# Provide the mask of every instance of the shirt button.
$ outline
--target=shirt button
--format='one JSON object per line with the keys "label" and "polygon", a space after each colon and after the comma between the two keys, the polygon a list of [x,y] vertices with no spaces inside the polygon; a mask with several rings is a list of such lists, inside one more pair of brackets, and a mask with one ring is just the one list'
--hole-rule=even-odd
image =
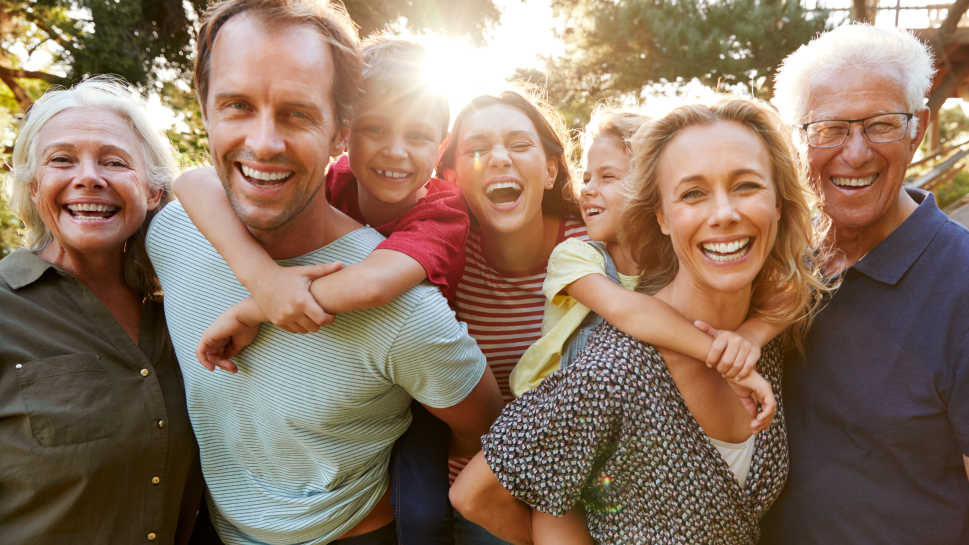
{"label": "shirt button", "polygon": [[156,534],[152,532],[147,535],[147,539],[150,541],[152,541],[156,539]]}
{"label": "shirt button", "polygon": [[145,377],[147,377],[150,373],[151,372],[147,369],[142,369],[140,372],[141,375]]}
{"label": "shirt button", "polygon": [[16,369],[20,369],[22,368],[22,364],[16,364]]}
{"label": "shirt button", "polygon": [[157,476],[156,476],[151,479],[152,484],[154,484],[156,485],[160,483],[160,478]]}
{"label": "shirt button", "polygon": [[157,423],[157,424],[159,428],[164,428],[165,424],[165,421],[163,420],[159,420]]}

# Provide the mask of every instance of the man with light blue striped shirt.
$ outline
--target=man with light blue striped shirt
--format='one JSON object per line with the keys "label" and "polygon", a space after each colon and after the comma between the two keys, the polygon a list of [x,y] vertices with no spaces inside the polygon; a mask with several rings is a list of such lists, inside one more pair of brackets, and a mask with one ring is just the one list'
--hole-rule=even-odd
{"label": "man with light blue striped shirt", "polygon": [[[194,226],[178,203],[172,203],[155,218],[147,237],[148,250],[165,292],[165,312],[184,377],[190,415],[200,447],[212,520],[224,544],[395,543],[389,499],[388,463],[393,443],[410,425],[410,399],[418,400],[451,428],[451,456],[470,455],[480,449],[480,439],[501,408],[500,393],[484,358],[437,289],[425,281],[382,307],[342,314],[336,322],[313,334],[295,335],[264,323],[254,342],[234,358],[239,373],[209,373],[196,361],[195,348],[204,330],[225,311],[249,296],[222,258]],[[347,136],[346,115],[359,79],[360,60],[356,37],[347,19],[322,2],[290,2],[266,0],[229,0],[210,9],[200,34],[196,82],[214,161],[235,212],[258,242],[281,264],[294,266],[361,261],[384,239],[328,205],[322,188],[330,154],[342,152]]]}

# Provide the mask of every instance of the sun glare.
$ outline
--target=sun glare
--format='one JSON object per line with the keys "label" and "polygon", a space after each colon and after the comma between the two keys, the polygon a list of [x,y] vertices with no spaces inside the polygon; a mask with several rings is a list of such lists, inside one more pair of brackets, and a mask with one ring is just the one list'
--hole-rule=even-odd
{"label": "sun glare", "polygon": [[449,97],[452,119],[474,96],[499,92],[507,87],[507,80],[512,77],[518,68],[541,68],[543,64],[541,57],[562,53],[563,45],[555,38],[552,28],[553,23],[550,1],[497,0],[503,13],[501,25],[492,30],[484,47],[476,48],[465,42],[433,33],[414,35],[431,53],[424,69],[426,80],[437,89],[445,91]]}

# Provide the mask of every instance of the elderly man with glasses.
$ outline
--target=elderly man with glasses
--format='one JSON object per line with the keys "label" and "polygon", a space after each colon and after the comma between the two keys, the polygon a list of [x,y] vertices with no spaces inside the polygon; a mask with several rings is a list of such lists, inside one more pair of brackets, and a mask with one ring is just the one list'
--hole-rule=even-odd
{"label": "elderly man with glasses", "polygon": [[808,180],[824,198],[823,211],[832,221],[827,247],[818,251],[826,277],[841,285],[817,316],[803,354],[790,354],[785,366],[784,389],[790,445],[790,475],[785,492],[762,521],[763,544],[969,544],[969,281],[969,233],[940,212],[931,193],[902,187],[905,172],[923,137],[929,115],[924,98],[931,87],[934,66],[930,51],[909,32],[852,24],[822,35],[788,57],[778,73],[775,92],[782,114],[795,129],[806,160]]}

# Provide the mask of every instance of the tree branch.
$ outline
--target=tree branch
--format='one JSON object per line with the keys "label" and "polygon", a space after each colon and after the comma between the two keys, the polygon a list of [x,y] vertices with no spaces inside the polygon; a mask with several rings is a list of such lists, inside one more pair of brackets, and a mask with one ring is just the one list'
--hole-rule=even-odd
{"label": "tree branch", "polygon": [[[14,78],[1,73],[0,74],[0,81],[3,81],[10,89],[18,103],[22,112],[26,112],[33,103],[26,91],[16,82]],[[0,70],[5,70],[1,66]]]}
{"label": "tree branch", "polygon": [[6,83],[6,78],[14,78],[39,79],[54,84],[65,84],[70,83],[66,78],[43,72],[9,68],[0,65],[0,76]]}
{"label": "tree branch", "polygon": [[969,9],[969,0],[956,0],[948,10],[946,19],[940,27],[937,37],[943,49],[956,29],[959,22],[963,16]]}

